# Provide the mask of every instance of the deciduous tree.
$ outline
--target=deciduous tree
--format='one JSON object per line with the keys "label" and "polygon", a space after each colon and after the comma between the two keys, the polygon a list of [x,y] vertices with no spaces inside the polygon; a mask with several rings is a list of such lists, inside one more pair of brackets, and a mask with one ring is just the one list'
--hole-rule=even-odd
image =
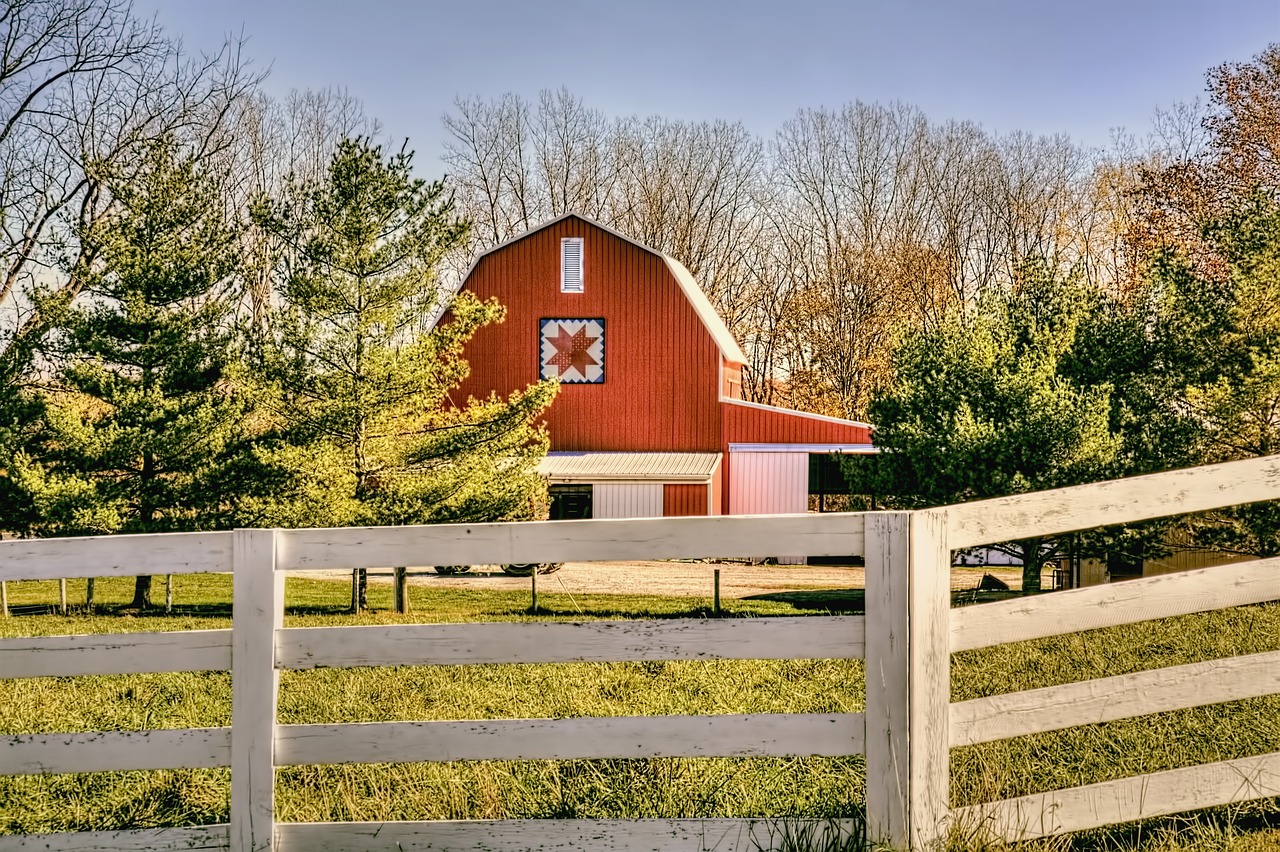
{"label": "deciduous tree", "polygon": [[[906,508],[933,506],[1077,484],[1106,478],[1116,472],[1123,438],[1113,430],[1110,415],[1110,385],[1073,382],[1066,371],[1082,325],[1098,305],[1099,292],[1079,280],[1058,280],[1042,266],[1025,269],[1019,289],[989,293],[972,305],[956,310],[937,328],[909,335],[896,354],[893,383],[870,404],[880,455],[848,464],[847,470],[859,491],[881,495]],[[1034,538],[997,546],[1023,561],[1023,590],[1039,591],[1042,565],[1062,551],[1062,539]]]}

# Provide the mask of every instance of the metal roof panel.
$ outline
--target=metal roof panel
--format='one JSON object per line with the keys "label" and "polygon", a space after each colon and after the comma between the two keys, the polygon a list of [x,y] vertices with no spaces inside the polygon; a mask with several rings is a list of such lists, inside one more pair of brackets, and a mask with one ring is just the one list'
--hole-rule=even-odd
{"label": "metal roof panel", "polygon": [[604,481],[629,480],[633,481],[704,482],[712,476],[721,458],[719,453],[627,452],[554,451],[548,454],[538,466],[538,472],[552,481]]}

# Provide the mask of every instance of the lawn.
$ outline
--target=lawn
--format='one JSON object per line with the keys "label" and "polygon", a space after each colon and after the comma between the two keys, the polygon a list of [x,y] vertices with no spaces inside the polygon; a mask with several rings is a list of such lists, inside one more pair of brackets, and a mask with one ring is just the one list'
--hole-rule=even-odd
{"label": "lawn", "polygon": [[[492,762],[295,767],[278,771],[277,814],[282,821],[546,817],[855,816],[862,812],[863,759],[755,758]],[[285,673],[281,685],[281,723],[424,719],[860,711],[864,703],[860,661],[788,660],[371,668]],[[1273,697],[1156,715],[952,750],[952,800],[956,806],[1159,770],[1280,750],[1280,698]],[[955,654],[951,696],[956,700],[1280,648],[1280,604],[1196,615]],[[222,822],[227,819],[228,777],[224,769],[42,776],[0,777],[0,833],[23,833]],[[214,726],[230,724],[230,680],[226,672],[0,680],[0,733]],[[98,580],[96,614],[76,610],[66,617],[47,611],[57,597],[57,583],[10,583],[11,618],[0,620],[0,636],[229,627],[229,576],[177,577],[173,614],[122,614],[129,581]],[[349,583],[290,577],[286,591],[286,626],[530,619],[527,593],[414,588],[414,614],[392,614],[389,585],[370,585],[371,613],[348,615]],[[1275,801],[1079,835],[1035,845],[1053,849],[1280,849],[1280,806]],[[709,617],[710,599],[541,593],[539,619]],[[808,592],[800,600],[782,595],[725,602],[725,617],[812,615],[858,608],[860,595]],[[70,600],[84,600],[82,581],[69,583]]]}

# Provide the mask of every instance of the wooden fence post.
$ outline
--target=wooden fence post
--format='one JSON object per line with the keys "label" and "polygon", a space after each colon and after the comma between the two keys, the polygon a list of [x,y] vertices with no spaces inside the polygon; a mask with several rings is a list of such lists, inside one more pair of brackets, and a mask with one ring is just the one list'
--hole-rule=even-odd
{"label": "wooden fence post", "polygon": [[166,614],[172,613],[173,599],[173,574],[166,575],[165,594],[165,610]]}
{"label": "wooden fence post", "polygon": [[285,576],[276,570],[276,530],[236,529],[233,538],[232,714],[230,852],[269,852],[275,848],[274,827],[274,744],[277,713],[278,673],[274,666],[276,631],[282,627]]}
{"label": "wooden fence post", "polygon": [[946,537],[946,515],[940,511],[874,513],[866,515],[866,706],[867,814],[869,838],[895,849],[928,849],[945,838],[948,823],[950,659],[949,649],[950,557]]}
{"label": "wooden fence post", "polygon": [[86,609],[90,615],[94,610],[95,578],[89,577],[86,583],[86,594],[85,601]]}
{"label": "wooden fence post", "polygon": [[9,615],[8,596],[7,583],[4,581],[0,581],[0,614],[7,618]]}
{"label": "wooden fence post", "polygon": [[397,613],[408,613],[409,607],[407,590],[406,567],[402,566],[398,566],[394,568],[394,608]]}
{"label": "wooden fence post", "polygon": [[67,582],[65,578],[60,578],[59,583],[59,613],[65,617],[68,613],[67,590]]}
{"label": "wooden fence post", "polygon": [[368,572],[366,568],[359,568],[354,570],[353,597],[353,613],[360,614],[368,609],[367,598]]}

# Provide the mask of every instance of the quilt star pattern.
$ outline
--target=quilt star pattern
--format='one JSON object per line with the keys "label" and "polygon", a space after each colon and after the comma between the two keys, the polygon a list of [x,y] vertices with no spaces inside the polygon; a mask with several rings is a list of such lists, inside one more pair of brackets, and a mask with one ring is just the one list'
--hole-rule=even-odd
{"label": "quilt star pattern", "polygon": [[563,383],[603,383],[605,375],[604,364],[605,348],[603,319],[541,319],[540,324],[540,374],[542,378],[557,378]]}

